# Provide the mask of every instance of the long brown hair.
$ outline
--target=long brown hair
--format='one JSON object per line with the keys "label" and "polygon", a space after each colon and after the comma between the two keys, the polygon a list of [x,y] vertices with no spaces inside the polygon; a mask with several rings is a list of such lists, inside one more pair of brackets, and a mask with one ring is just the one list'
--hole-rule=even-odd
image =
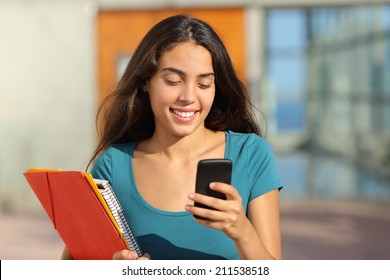
{"label": "long brown hair", "polygon": [[205,127],[215,131],[231,130],[237,132],[262,134],[257,123],[252,104],[247,89],[237,75],[227,51],[223,43],[212,27],[203,21],[186,15],[180,14],[165,19],[156,24],[146,35],[137,48],[115,90],[105,98],[98,112],[96,120],[99,137],[99,142],[88,165],[88,168],[99,154],[113,144],[129,142],[133,140],[143,140],[152,136],[155,127],[154,118],[148,95],[141,89],[157,70],[159,59],[164,52],[181,43],[191,40],[207,49],[211,54],[216,86],[215,98],[210,112],[205,121]]}

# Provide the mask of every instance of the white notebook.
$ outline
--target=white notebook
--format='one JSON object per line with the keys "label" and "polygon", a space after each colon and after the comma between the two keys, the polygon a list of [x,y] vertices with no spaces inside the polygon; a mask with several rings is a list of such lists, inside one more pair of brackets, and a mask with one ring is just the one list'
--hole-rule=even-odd
{"label": "white notebook", "polygon": [[125,240],[129,246],[131,250],[137,252],[138,256],[142,256],[143,254],[142,250],[134,233],[132,228],[128,223],[123,209],[111,187],[110,183],[106,180],[94,179],[94,181],[107,204],[118,225],[122,232]]}

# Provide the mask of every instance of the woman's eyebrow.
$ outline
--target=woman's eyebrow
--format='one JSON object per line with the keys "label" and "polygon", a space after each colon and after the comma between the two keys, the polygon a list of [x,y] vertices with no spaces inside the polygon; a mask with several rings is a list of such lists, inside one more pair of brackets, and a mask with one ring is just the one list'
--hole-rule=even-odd
{"label": "woman's eyebrow", "polygon": [[[161,72],[172,72],[184,77],[186,76],[186,73],[183,71],[179,69],[172,67],[168,67],[161,69]],[[203,73],[198,75],[197,77],[204,78],[206,78],[212,76],[214,77],[215,76],[213,72],[209,72],[211,73]]]}
{"label": "woman's eyebrow", "polygon": [[172,72],[177,74],[181,76],[186,76],[185,72],[183,72],[183,71],[173,67],[167,67],[162,69],[161,68],[161,72]]}
{"label": "woman's eyebrow", "polygon": [[215,77],[215,74],[212,72],[208,73],[206,73],[198,75],[198,77],[203,78],[212,77],[210,76]]}

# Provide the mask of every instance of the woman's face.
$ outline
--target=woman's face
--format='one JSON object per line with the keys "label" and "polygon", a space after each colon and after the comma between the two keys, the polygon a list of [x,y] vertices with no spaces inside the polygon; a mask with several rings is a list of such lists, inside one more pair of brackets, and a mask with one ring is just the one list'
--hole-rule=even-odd
{"label": "woman's face", "polygon": [[204,122],[211,108],[215,94],[215,79],[211,56],[208,50],[203,47],[189,41],[178,45],[171,49],[163,53],[158,62],[158,67],[157,71],[146,84],[146,89],[149,93],[151,105],[155,119],[156,131],[164,131],[180,137],[186,136],[200,129],[205,129]]}

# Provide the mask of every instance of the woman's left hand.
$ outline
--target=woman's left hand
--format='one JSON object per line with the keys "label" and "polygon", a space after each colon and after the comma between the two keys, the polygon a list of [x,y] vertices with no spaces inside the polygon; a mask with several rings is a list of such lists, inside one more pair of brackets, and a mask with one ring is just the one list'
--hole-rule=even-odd
{"label": "woman's left hand", "polygon": [[196,193],[189,194],[189,199],[196,202],[210,207],[214,209],[209,209],[198,207],[191,205],[186,205],[186,210],[194,215],[197,215],[206,219],[195,219],[198,223],[213,229],[220,230],[234,240],[238,240],[242,231],[248,223],[250,223],[245,214],[242,204],[242,199],[235,188],[228,184],[216,182],[212,182],[209,187],[213,190],[222,193],[226,195],[226,200],[216,198]]}

